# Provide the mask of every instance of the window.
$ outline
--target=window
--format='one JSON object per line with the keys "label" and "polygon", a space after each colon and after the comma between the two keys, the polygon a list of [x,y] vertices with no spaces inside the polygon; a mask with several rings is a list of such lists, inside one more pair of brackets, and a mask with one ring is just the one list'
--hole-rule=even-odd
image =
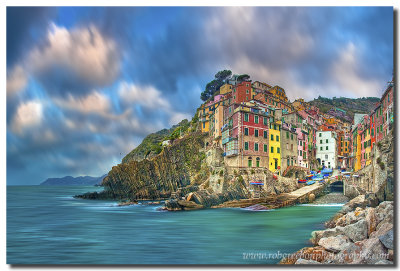
{"label": "window", "polygon": [[258,129],[255,129],[255,137],[258,137],[259,136],[259,132]]}
{"label": "window", "polygon": [[249,129],[248,128],[244,128],[244,135],[247,136],[249,135]]}
{"label": "window", "polygon": [[289,145],[290,144],[286,143],[286,149],[289,150]]}
{"label": "window", "polygon": [[205,129],[205,122],[203,122],[203,129]]}
{"label": "window", "polygon": [[328,150],[328,146],[326,146],[326,150]]}
{"label": "window", "polygon": [[286,135],[287,140],[289,137],[289,132],[287,130]]}
{"label": "window", "polygon": [[279,142],[279,137],[280,136],[276,135],[276,141]]}
{"label": "window", "polygon": [[290,166],[290,161],[288,157],[287,162],[287,166]]}
{"label": "window", "polygon": [[322,133],[319,133],[319,137],[322,137]]}
{"label": "window", "polygon": [[247,88],[246,90],[246,94],[249,94],[249,90]]}
{"label": "window", "polygon": [[300,155],[301,157],[302,155],[302,150],[299,151]]}
{"label": "window", "polygon": [[248,113],[245,113],[244,117],[244,121],[248,122],[249,121],[249,117]]}
{"label": "window", "polygon": [[291,151],[293,151],[293,144],[291,144]]}
{"label": "window", "polygon": [[320,151],[322,151],[322,149],[324,148],[320,147]]}
{"label": "window", "polygon": [[257,151],[258,151],[258,143],[254,143],[254,150]]}
{"label": "window", "polygon": [[320,144],[322,144],[322,140],[320,140]]}
{"label": "window", "polygon": [[271,153],[274,153],[274,147],[271,147]]}
{"label": "window", "polygon": [[262,133],[264,133],[264,138],[267,138],[267,131],[266,130]]}
{"label": "window", "polygon": [[236,95],[234,95],[234,100],[236,100]]}
{"label": "window", "polygon": [[254,120],[257,125],[259,122],[259,116],[254,116],[255,119]]}
{"label": "window", "polygon": [[260,159],[258,156],[256,159],[256,167],[260,167]]}
{"label": "window", "polygon": [[249,142],[245,142],[244,148],[246,149],[244,150],[249,150]]}
{"label": "window", "polygon": [[276,128],[276,124],[273,125],[274,128],[272,129],[277,130]]}
{"label": "window", "polygon": [[293,140],[293,134],[291,134],[291,140]]}
{"label": "window", "polygon": [[274,141],[274,137],[271,133],[271,141]]}
{"label": "window", "polygon": [[300,146],[302,146],[302,141],[300,141]]}
{"label": "window", "polygon": [[264,144],[264,152],[268,152],[268,149],[267,144]]}
{"label": "window", "polygon": [[280,149],[281,148],[277,147],[277,153],[280,153]]}
{"label": "window", "polygon": [[328,160],[328,155],[325,155],[325,159]]}
{"label": "window", "polygon": [[264,125],[268,125],[268,120],[265,116],[263,119],[263,121]]}
{"label": "window", "polygon": [[250,156],[248,159],[248,167],[252,167],[252,161]]}
{"label": "window", "polygon": [[328,139],[326,139],[326,143],[328,143]]}

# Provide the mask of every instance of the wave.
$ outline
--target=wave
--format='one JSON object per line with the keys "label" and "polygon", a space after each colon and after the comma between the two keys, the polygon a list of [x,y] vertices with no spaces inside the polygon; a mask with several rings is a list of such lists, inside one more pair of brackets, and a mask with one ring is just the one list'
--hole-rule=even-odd
{"label": "wave", "polygon": [[321,207],[339,207],[344,205],[346,203],[327,203],[323,204],[300,204],[297,206],[306,206]]}

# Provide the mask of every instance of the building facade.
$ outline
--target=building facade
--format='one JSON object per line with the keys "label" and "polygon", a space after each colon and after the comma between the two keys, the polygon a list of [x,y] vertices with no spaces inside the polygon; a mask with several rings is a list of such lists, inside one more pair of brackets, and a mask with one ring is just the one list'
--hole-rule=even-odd
{"label": "building facade", "polygon": [[318,136],[316,146],[317,150],[316,154],[316,158],[320,165],[320,166],[324,166],[328,168],[336,168],[337,166],[337,159],[336,154],[337,156],[336,150],[337,152],[336,139],[336,133],[332,131],[317,131]]}

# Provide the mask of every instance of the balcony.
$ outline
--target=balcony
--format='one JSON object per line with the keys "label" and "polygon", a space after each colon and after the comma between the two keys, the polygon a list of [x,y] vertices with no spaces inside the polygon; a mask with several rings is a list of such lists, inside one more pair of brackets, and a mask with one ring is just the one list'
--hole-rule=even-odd
{"label": "balcony", "polygon": [[226,157],[229,157],[238,155],[238,149],[231,149],[233,150],[226,151]]}

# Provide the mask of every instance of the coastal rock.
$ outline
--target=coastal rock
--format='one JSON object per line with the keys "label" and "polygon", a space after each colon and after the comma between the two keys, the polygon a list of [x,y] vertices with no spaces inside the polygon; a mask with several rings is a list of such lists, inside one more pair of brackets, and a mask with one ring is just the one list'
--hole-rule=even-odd
{"label": "coastal rock", "polygon": [[361,220],[364,216],[365,218],[365,214],[364,212],[361,208],[357,207],[355,211],[347,213],[345,216],[345,225],[349,225]]}
{"label": "coastal rock", "polygon": [[350,243],[348,247],[342,250],[334,257],[332,262],[330,263],[339,264],[348,264],[358,260],[359,262],[360,253],[362,249],[363,243],[361,242],[357,242],[355,243]]}
{"label": "coastal rock", "polygon": [[333,252],[326,251],[323,247],[319,246],[315,246],[317,247],[306,247],[284,258],[280,261],[280,264],[295,264],[299,259],[316,261],[321,263],[326,261],[334,256]]}
{"label": "coastal rock", "polygon": [[253,211],[259,211],[268,210],[270,209],[265,206],[260,204],[254,204],[256,205],[252,205],[248,207],[243,208],[243,209]]}
{"label": "coastal rock", "polygon": [[318,243],[319,245],[323,247],[328,251],[330,251],[336,253],[341,251],[342,250],[348,249],[351,244],[351,243],[348,237],[343,235],[336,235],[338,236],[334,236],[325,238],[321,238]]}
{"label": "coastal rock", "polygon": [[376,195],[375,193],[369,193],[365,194],[365,199],[367,206],[371,207],[375,207],[379,205],[379,200]]}
{"label": "coastal rock", "polygon": [[333,228],[337,226],[337,225],[342,226],[346,226],[343,224],[344,225],[339,224],[338,225],[339,221],[344,220],[344,214],[338,213],[336,213],[333,218],[332,217],[329,221],[325,222],[325,227],[328,228]]}
{"label": "coastal rock", "polygon": [[297,265],[302,264],[321,264],[320,262],[312,260],[308,260],[300,258],[300,259],[297,260],[295,264]]}
{"label": "coastal rock", "polygon": [[389,231],[393,229],[393,224],[388,222],[382,221],[381,224],[380,222],[376,228],[376,231],[372,232],[370,236],[371,237],[375,237],[377,238],[385,234]]}
{"label": "coastal rock", "polygon": [[377,223],[377,219],[375,213],[375,208],[368,207],[365,212],[366,212],[366,217],[368,232],[368,236],[370,236],[372,232],[376,230]]}
{"label": "coastal rock", "polygon": [[354,242],[360,241],[366,239],[368,236],[367,223],[365,219],[362,219],[356,223],[348,225],[344,227],[340,227],[340,226],[336,228],[338,232],[339,231],[342,232]]}
{"label": "coastal rock", "polygon": [[360,264],[373,264],[381,260],[385,260],[388,259],[388,255],[387,251],[378,238],[370,238],[365,240],[361,243],[363,244],[359,259],[355,260],[353,263]]}
{"label": "coastal rock", "polygon": [[383,203],[382,201],[376,209],[376,216],[378,223],[382,221],[389,216],[393,217],[393,202],[391,201],[384,201]]}
{"label": "coastal rock", "polygon": [[393,250],[393,229],[387,232],[383,235],[379,236],[379,239],[386,248]]}
{"label": "coastal rock", "polygon": [[318,231],[314,231],[311,233],[311,237],[310,242],[316,245],[319,243],[320,239],[339,235],[340,234],[343,232],[339,227],[336,227],[336,228],[324,230]]}
{"label": "coastal rock", "polygon": [[311,193],[308,197],[309,202],[313,202],[315,199],[315,195]]}

